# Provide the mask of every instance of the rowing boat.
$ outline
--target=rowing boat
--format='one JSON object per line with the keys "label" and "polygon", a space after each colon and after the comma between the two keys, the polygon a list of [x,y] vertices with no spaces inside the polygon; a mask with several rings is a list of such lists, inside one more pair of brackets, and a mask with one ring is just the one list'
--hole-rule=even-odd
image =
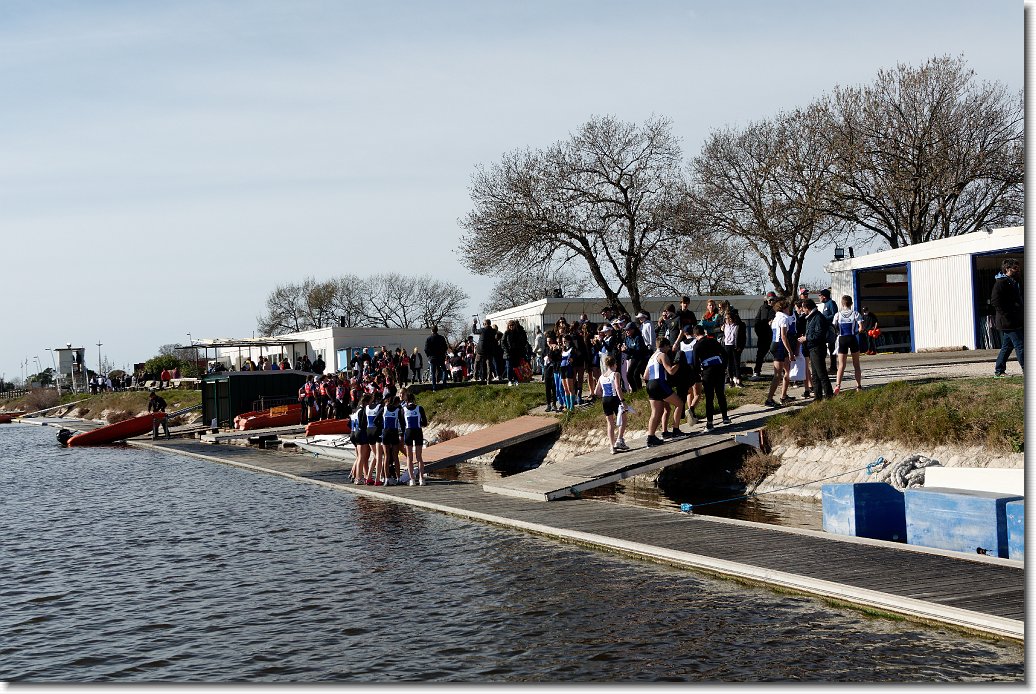
{"label": "rowing boat", "polygon": [[141,416],[105,426],[89,431],[77,434],[69,438],[66,445],[71,447],[80,446],[101,445],[118,441],[151,432],[155,421],[164,419],[167,415],[163,412],[153,412]]}

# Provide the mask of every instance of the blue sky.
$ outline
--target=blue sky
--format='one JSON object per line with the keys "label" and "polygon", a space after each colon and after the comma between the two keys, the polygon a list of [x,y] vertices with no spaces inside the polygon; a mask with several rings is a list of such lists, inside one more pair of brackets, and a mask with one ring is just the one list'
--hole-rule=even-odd
{"label": "blue sky", "polygon": [[[746,122],[806,103],[835,85],[869,82],[880,68],[961,53],[980,76],[1021,90],[1024,78],[1023,4],[1016,2],[617,2],[610,1],[506,2],[31,2],[0,0],[0,254],[4,259],[6,298],[0,305],[0,373],[19,377],[24,358],[50,363],[46,349],[69,341],[88,346],[101,340],[104,354],[117,366],[145,360],[162,344],[200,337],[251,336],[268,292],[278,283],[345,273],[426,272],[456,281],[471,294],[470,313],[478,309],[494,279],[472,276],[457,260],[458,221],[470,208],[467,187],[474,168],[520,146],[542,147],[565,137],[592,115],[608,113],[638,123],[653,114],[669,116],[690,160],[711,129]],[[819,277],[830,251],[817,252],[805,275]]]}

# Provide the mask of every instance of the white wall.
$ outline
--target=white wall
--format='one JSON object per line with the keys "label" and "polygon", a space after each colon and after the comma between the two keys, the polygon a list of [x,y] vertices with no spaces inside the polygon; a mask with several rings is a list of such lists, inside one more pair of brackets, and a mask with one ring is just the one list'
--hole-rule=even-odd
{"label": "white wall", "polygon": [[910,262],[911,319],[913,327],[915,351],[951,347],[975,349],[975,330],[973,281],[971,255],[960,255]]}

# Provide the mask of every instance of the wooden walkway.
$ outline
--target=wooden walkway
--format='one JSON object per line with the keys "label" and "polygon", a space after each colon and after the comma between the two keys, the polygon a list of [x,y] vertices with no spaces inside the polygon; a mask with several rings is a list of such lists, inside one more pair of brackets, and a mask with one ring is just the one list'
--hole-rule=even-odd
{"label": "wooden walkway", "polygon": [[565,541],[842,601],[927,621],[1020,640],[1024,639],[1024,562],[922,548],[882,541],[828,535],[822,532],[619,505],[602,501],[571,499],[549,504],[486,492],[471,484],[434,481],[426,487],[370,487],[350,485],[341,463],[282,451],[266,451],[230,446],[214,446],[186,439],[153,443],[133,442],[132,446],[172,452],[315,484],[366,497],[375,498],[529,532]]}
{"label": "wooden walkway", "polygon": [[423,455],[426,470],[431,471],[459,463],[493,451],[512,446],[543,436],[558,432],[561,425],[551,417],[525,415],[452,439],[446,440],[424,448]]}
{"label": "wooden walkway", "polygon": [[201,440],[210,443],[220,443],[240,439],[246,439],[273,435],[277,436],[304,433],[305,429],[305,425],[291,425],[287,426],[254,429],[248,430],[232,430],[224,431],[214,434],[209,433],[201,435]]}
{"label": "wooden walkway", "polygon": [[[560,462],[548,464],[483,485],[483,491],[541,501],[547,501],[579,495],[583,491],[741,445],[734,440],[734,435],[762,428],[769,416],[788,411],[791,407],[778,410],[758,405],[747,405],[730,412],[732,423],[728,425],[719,424],[710,433],[700,424],[691,429],[692,435],[669,441],[659,447],[647,448],[644,439],[632,441],[632,451],[613,454],[606,448]],[[685,422],[683,428],[685,432],[689,430]]]}

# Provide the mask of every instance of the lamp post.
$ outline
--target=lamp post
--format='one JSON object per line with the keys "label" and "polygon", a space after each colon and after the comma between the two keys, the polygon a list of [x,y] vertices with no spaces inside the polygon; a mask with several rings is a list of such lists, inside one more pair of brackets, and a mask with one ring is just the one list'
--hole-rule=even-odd
{"label": "lamp post", "polygon": [[97,374],[98,380],[101,373],[101,352],[100,347],[104,344],[99,341],[96,345],[97,345],[98,349],[98,367]]}

